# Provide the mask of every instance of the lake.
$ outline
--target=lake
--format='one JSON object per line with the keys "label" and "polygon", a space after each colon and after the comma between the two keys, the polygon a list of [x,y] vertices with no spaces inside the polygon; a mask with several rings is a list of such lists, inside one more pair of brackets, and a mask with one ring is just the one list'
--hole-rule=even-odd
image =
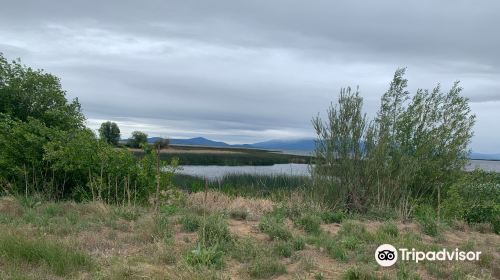
{"label": "lake", "polygon": [[[305,164],[274,164],[276,165],[264,166],[219,166],[211,165],[207,166],[193,165],[188,165],[182,166],[182,170],[178,171],[178,173],[205,178],[212,180],[218,180],[229,174],[246,174],[269,175],[279,175],[302,176],[309,176],[309,165]],[[500,161],[471,160],[465,169],[468,171],[474,170],[476,168],[482,169],[486,171],[491,171],[500,172]]]}

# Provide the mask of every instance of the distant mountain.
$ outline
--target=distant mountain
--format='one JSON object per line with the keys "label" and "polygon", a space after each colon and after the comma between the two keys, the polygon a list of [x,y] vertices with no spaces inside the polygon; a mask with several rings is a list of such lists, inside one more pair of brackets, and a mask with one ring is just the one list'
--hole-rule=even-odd
{"label": "distant mountain", "polygon": [[[176,145],[191,145],[196,146],[236,148],[251,148],[284,151],[310,152],[314,150],[315,144],[315,139],[280,140],[272,140],[250,144],[240,144],[232,145],[219,141],[215,141],[202,137],[194,137],[196,138],[182,139],[170,139],[170,143]],[[468,158],[476,160],[500,160],[500,154],[488,154],[472,152]],[[148,138],[148,143],[153,143],[161,137]],[[361,143],[362,148],[365,146]]]}
{"label": "distant mountain", "polygon": [[[232,146],[224,142],[220,142],[207,139],[203,137],[194,137],[196,138],[182,139],[170,139],[170,144],[177,145],[187,145],[198,146],[217,147],[230,147]],[[150,138],[148,138],[148,143],[153,143],[157,141],[161,137],[154,137]]]}
{"label": "distant mountain", "polygon": [[500,154],[488,154],[472,152],[471,153],[469,156],[470,159],[475,160],[500,160]]}
{"label": "distant mountain", "polygon": [[273,140],[251,144],[250,145],[251,147],[263,149],[281,150],[292,151],[313,151],[315,146],[314,139],[299,139],[297,140]]}

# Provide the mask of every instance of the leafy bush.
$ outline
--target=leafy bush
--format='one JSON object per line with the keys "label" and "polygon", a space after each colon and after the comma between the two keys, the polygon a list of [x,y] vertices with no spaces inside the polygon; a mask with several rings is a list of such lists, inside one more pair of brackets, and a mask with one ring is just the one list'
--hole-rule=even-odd
{"label": "leafy bush", "polygon": [[381,237],[387,236],[388,237],[394,238],[398,236],[399,235],[399,231],[396,224],[394,222],[388,221],[390,222],[385,222],[378,227],[377,231],[377,235]]}
{"label": "leafy bush", "polygon": [[223,247],[230,244],[233,240],[232,238],[227,224],[223,217],[219,215],[211,215],[206,218],[206,221],[202,221],[198,230],[198,239],[205,247],[219,246]]}
{"label": "leafy bush", "polygon": [[193,266],[212,266],[216,268],[221,268],[224,264],[224,258],[223,260],[224,253],[216,246],[209,247],[205,247],[200,244],[199,243],[196,249],[189,252],[186,256],[186,262]]}
{"label": "leafy bush", "polygon": [[199,216],[192,214],[188,214],[183,216],[182,216],[179,221],[182,226],[182,229],[185,231],[190,232],[194,232],[199,229],[201,222],[201,220]]}
{"label": "leafy bush", "polygon": [[332,212],[323,212],[321,215],[321,217],[324,223],[340,223],[344,220],[346,215],[345,214],[344,212],[336,211]]}
{"label": "leafy bush", "polygon": [[292,238],[292,235],[290,231],[284,226],[282,218],[278,217],[268,214],[263,217],[259,225],[260,230],[269,235],[271,239],[275,239],[288,240]]}
{"label": "leafy bush", "polygon": [[321,226],[320,228],[321,222],[321,218],[315,215],[311,214],[307,214],[302,216],[297,220],[294,222],[308,233],[312,233],[316,234],[320,232],[321,230]]}
{"label": "leafy bush", "polygon": [[432,207],[428,205],[423,204],[418,206],[415,212],[415,217],[417,221],[420,225],[424,233],[430,236],[437,236],[439,232],[439,228],[438,226],[436,213]]}
{"label": "leafy bush", "polygon": [[295,250],[299,251],[304,249],[306,244],[304,238],[300,237],[295,237],[297,238],[294,238],[292,242],[293,242],[293,246],[294,250]]}
{"label": "leafy bush", "polygon": [[273,247],[274,251],[278,256],[285,257],[287,258],[291,256],[293,252],[293,243],[288,241],[282,241],[280,240],[275,242]]}
{"label": "leafy bush", "polygon": [[447,197],[443,203],[443,209],[446,216],[452,218],[466,220],[469,224],[484,223],[490,223],[496,232],[500,233],[500,185],[499,180],[496,175],[481,171],[476,171],[466,175],[464,179],[450,187],[447,193]]}

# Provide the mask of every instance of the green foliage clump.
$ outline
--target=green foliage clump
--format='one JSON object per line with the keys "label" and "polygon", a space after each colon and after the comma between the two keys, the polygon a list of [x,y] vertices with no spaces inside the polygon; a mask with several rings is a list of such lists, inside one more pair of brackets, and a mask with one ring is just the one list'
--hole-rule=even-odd
{"label": "green foliage clump", "polygon": [[326,211],[328,212],[323,212],[321,213],[321,217],[324,223],[340,223],[345,219],[346,215],[344,212],[338,211]]}
{"label": "green foliage clump", "polygon": [[262,279],[268,279],[274,276],[282,275],[282,274],[286,273],[286,267],[282,263],[277,260],[273,258],[269,258],[265,257],[266,258],[259,258],[255,259],[250,263],[248,267],[248,271],[249,275],[253,278]]}
{"label": "green foliage clump", "polygon": [[379,279],[372,268],[367,267],[363,266],[362,267],[358,266],[355,266],[350,268],[343,274],[342,279],[347,280],[375,280]]}
{"label": "green foliage clump", "polygon": [[475,170],[473,173],[467,175],[459,182],[451,186],[447,193],[447,197],[443,203],[443,209],[446,217],[467,221],[469,224],[490,223],[496,232],[500,233],[500,179],[492,174]]}
{"label": "green foliage clump", "polygon": [[200,243],[195,250],[190,251],[186,256],[186,262],[193,266],[208,266],[208,267],[212,266],[216,268],[222,268],[224,265],[224,260],[223,258],[224,254],[217,246],[209,247],[202,246]]}
{"label": "green foliage clump", "polygon": [[107,121],[107,122],[102,123],[99,129],[99,133],[100,139],[105,141],[106,143],[114,145],[117,145],[120,139],[120,130],[117,124],[114,122]]}
{"label": "green foliage clump", "polygon": [[192,214],[189,214],[182,216],[179,221],[182,226],[182,229],[185,231],[190,232],[194,232],[198,230],[200,226],[201,222],[201,218],[197,215]]}
{"label": "green foliage clump", "polygon": [[437,222],[437,216],[434,210],[431,206],[423,204],[416,209],[415,213],[415,217],[417,221],[420,225],[424,233],[430,236],[437,236],[439,233],[439,226]]}
{"label": "green foliage clump", "polygon": [[61,276],[67,276],[82,270],[87,271],[92,270],[93,263],[90,257],[74,249],[69,248],[41,239],[36,239],[30,240],[23,237],[6,234],[0,236],[0,255],[4,259],[10,262],[21,263],[26,263],[47,266],[54,274]]}
{"label": "green foliage clump", "polygon": [[317,193],[333,206],[339,206],[354,212],[365,213],[368,209],[379,207],[397,209],[401,217],[406,219],[410,217],[418,199],[424,198],[432,203],[438,200],[437,194],[441,188],[455,181],[467,162],[468,146],[472,137],[475,117],[472,113],[467,99],[461,95],[462,88],[456,82],[449,91],[443,92],[438,84],[433,90],[418,90],[412,96],[407,89],[407,81],[404,77],[406,69],[397,69],[389,88],[382,96],[380,108],[374,120],[370,122],[363,113],[363,100],[358,90],[342,89],[337,104],[331,106],[327,111],[328,119],[323,121],[319,116],[313,119],[313,125],[317,135],[313,173]]}
{"label": "green foliage clump", "polygon": [[378,227],[377,232],[377,236],[384,238],[394,238],[398,237],[399,233],[398,227],[397,226],[394,222],[390,221],[386,222],[385,222]]}
{"label": "green foliage clump", "polygon": [[273,248],[275,253],[279,256],[288,258],[289,256],[290,258],[293,252],[293,243],[289,241],[286,241],[278,240],[274,243]]}
{"label": "green foliage clump", "polygon": [[312,214],[304,214],[306,215],[302,215],[299,219],[295,220],[295,224],[299,226],[303,229],[308,233],[317,234],[321,232],[321,225],[322,219],[316,215]]}
{"label": "green foliage clump", "polygon": [[259,227],[261,231],[269,235],[271,239],[289,240],[292,238],[292,234],[285,226],[283,221],[283,217],[281,217],[271,214],[267,214],[260,220]]}
{"label": "green foliage clump", "polygon": [[207,219],[202,221],[198,230],[198,239],[201,244],[206,247],[218,246],[223,247],[232,243],[233,239],[231,235],[227,224],[223,217],[219,215],[211,215],[206,218]]}

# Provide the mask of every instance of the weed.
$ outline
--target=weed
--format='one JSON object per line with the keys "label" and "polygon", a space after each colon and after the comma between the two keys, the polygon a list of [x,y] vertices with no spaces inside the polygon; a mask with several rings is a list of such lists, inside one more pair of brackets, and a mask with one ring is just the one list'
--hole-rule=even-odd
{"label": "weed", "polygon": [[31,263],[39,265],[46,265],[53,272],[57,275],[62,276],[71,274],[79,270],[90,270],[93,264],[89,256],[77,251],[55,243],[40,239],[29,240],[23,237],[8,235],[2,235],[0,238],[0,255],[7,260],[16,263],[22,262]]}
{"label": "weed", "polygon": [[279,240],[274,243],[273,249],[276,255],[287,258],[291,256],[293,252],[293,245],[292,243],[288,241],[283,241]]}
{"label": "weed", "polygon": [[373,271],[374,270],[367,267],[365,267],[356,266],[348,269],[344,274],[342,278],[345,280],[374,280],[379,279]]}
{"label": "weed", "polygon": [[233,240],[230,233],[227,223],[221,215],[211,215],[206,218],[206,221],[202,221],[201,225],[198,230],[198,239],[205,247],[220,246],[226,247],[224,246],[231,244]]}
{"label": "weed", "polygon": [[317,216],[312,214],[308,214],[301,216],[296,222],[294,222],[308,233],[317,234],[321,231],[321,227],[320,226],[322,221],[320,217]]}
{"label": "weed", "polygon": [[188,214],[183,216],[182,216],[179,221],[182,226],[182,229],[185,231],[190,232],[194,232],[199,229],[201,223],[201,219],[199,216],[192,214]]}
{"label": "weed", "polygon": [[249,275],[253,278],[266,279],[279,275],[286,273],[286,268],[283,264],[276,260],[271,258],[257,258],[250,263],[248,267],[248,271]]}
{"label": "weed", "polygon": [[204,247],[199,242],[197,248],[189,252],[186,256],[186,262],[193,266],[212,266],[216,268],[222,268],[224,264],[223,256],[224,254],[218,246]]}
{"label": "weed", "polygon": [[292,238],[292,235],[290,231],[284,226],[283,221],[282,219],[271,215],[265,215],[261,220],[259,227],[261,231],[269,235],[271,239],[275,239],[288,240]]}
{"label": "weed", "polygon": [[336,211],[332,212],[325,212],[321,213],[321,217],[324,223],[340,223],[344,220],[346,215],[345,214],[344,212]]}
{"label": "weed", "polygon": [[300,237],[295,237],[292,241],[293,249],[297,251],[303,250],[305,247],[305,243],[306,245],[304,238],[299,236]]}

